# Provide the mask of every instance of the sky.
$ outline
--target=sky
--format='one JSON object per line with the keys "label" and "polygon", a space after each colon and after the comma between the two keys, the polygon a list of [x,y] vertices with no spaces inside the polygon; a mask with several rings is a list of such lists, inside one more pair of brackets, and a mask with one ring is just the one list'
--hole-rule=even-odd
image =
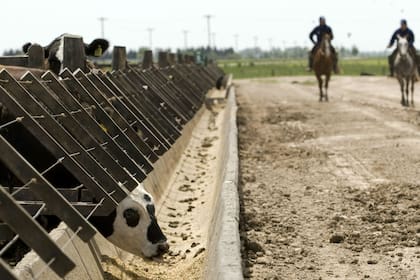
{"label": "sky", "polygon": [[152,28],[152,47],[167,48],[174,50],[185,46],[184,30],[188,30],[187,39],[187,47],[207,46],[208,36],[206,14],[211,15],[210,24],[212,36],[212,45],[219,47],[235,47],[235,33],[238,37],[237,46],[241,49],[257,46],[263,49],[272,47],[311,46],[307,35],[318,23],[319,16],[325,16],[335,35],[333,45],[349,47],[354,45],[363,51],[384,51],[392,34],[398,27],[401,18],[407,18],[409,26],[414,32],[418,31],[419,41],[417,45],[420,49],[420,0],[399,1],[389,0],[350,0],[346,1],[334,0],[261,0],[257,1],[239,0],[153,0],[149,1],[135,0],[103,1],[93,0],[18,0],[1,0],[2,22],[0,45],[0,52],[12,48],[20,48],[26,42],[35,42],[45,46],[61,33],[69,33],[83,36],[85,43],[101,36],[101,26],[98,18],[105,17],[104,28],[105,37],[114,45],[125,46],[129,49],[137,49],[142,46],[149,46],[149,33],[148,28]]}

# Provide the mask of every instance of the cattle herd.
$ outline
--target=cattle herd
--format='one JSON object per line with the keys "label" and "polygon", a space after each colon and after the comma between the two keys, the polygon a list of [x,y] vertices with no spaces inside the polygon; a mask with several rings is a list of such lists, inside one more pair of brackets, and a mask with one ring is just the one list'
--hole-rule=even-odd
{"label": "cattle herd", "polygon": [[[142,65],[129,65],[125,59],[119,68],[108,71],[99,70],[88,58],[101,56],[110,47],[106,39],[96,39],[86,45],[80,36],[63,34],[43,48],[34,43],[27,43],[22,47],[26,55],[36,48],[43,49],[38,67],[25,67],[13,65],[0,65],[0,196],[9,199],[32,216],[35,222],[46,230],[50,230],[63,221],[84,240],[81,228],[93,227],[111,242],[122,249],[143,257],[157,256],[169,251],[167,240],[156,219],[154,199],[141,183],[154,168],[154,164],[167,152],[181,135],[184,127],[202,107],[207,92],[214,87],[221,88],[224,78],[222,71],[214,65],[195,65],[193,57],[180,55],[178,61],[187,63],[174,63],[174,56],[161,52],[158,65],[150,61],[151,52],[147,52]],[[16,234],[25,231],[25,226],[7,218],[11,211],[0,204],[0,245],[0,255],[12,266],[30,249],[31,240],[20,240]],[[63,201],[53,201],[41,191],[40,185]],[[81,225],[75,222],[79,216],[87,221]],[[10,269],[0,263],[0,274]],[[43,252],[36,252],[43,258]]]}

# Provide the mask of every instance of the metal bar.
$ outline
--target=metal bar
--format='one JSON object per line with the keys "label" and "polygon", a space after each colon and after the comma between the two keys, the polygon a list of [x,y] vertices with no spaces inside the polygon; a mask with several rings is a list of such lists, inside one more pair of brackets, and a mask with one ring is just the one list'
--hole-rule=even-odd
{"label": "metal bar", "polygon": [[87,76],[83,71],[77,71],[73,74],[79,81],[92,95],[99,104],[103,107],[112,110],[112,114],[110,116],[126,135],[129,139],[134,147],[138,148],[138,151],[145,155],[151,163],[157,162],[158,157],[152,150],[153,147],[149,147],[135,132],[129,124],[118,111],[100,91],[96,86]]}
{"label": "metal bar", "polygon": [[182,101],[191,114],[189,114],[190,120],[194,115],[194,113],[198,110],[202,103],[198,99],[197,101],[196,95],[189,92],[189,88],[185,88],[182,90],[175,85],[172,80],[168,78],[159,71],[150,70],[146,71],[141,71],[133,67],[129,69],[137,75],[143,75],[144,79],[148,79],[151,81],[155,81],[156,86],[170,96],[173,95],[173,99]]}
{"label": "metal bar", "polygon": [[28,63],[28,57],[27,55],[24,55],[20,56],[6,56],[0,57],[0,64],[3,65],[16,66],[27,67]]}
{"label": "metal bar", "polygon": [[[168,119],[172,125],[178,128],[178,129],[182,129],[182,125],[188,121],[188,117],[184,113],[185,109],[176,101],[169,97],[163,93],[152,83],[144,81],[141,77],[137,75],[136,80],[131,80],[123,73],[119,73],[115,73],[116,74],[130,84],[135,91],[135,96],[139,98],[140,96],[147,97],[143,99],[153,104],[156,108],[160,108],[163,103],[165,105],[161,111]],[[143,89],[143,86],[147,86],[147,89]]]}
{"label": "metal bar", "polygon": [[185,124],[193,116],[193,112],[190,111],[189,105],[182,99],[180,99],[176,92],[165,88],[166,84],[159,81],[155,77],[147,79],[145,74],[149,71],[140,72],[128,71],[127,74],[131,81],[135,84],[144,84],[150,87],[146,90],[145,94],[154,95],[158,97],[167,103],[172,105],[174,112],[171,113],[181,118],[181,124]]}
{"label": "metal bar", "polygon": [[133,105],[133,106],[146,115],[148,120],[153,123],[153,124],[160,132],[170,144],[173,144],[180,135],[179,129],[173,124],[175,121],[174,119],[171,121],[172,116],[165,115],[166,104],[163,102],[158,105],[151,104],[145,97],[141,98],[140,93],[136,92],[132,85],[129,84],[127,80],[121,74],[115,73],[111,75],[108,72],[108,76],[119,88],[124,89],[123,94]]}
{"label": "metal bar", "polygon": [[[35,197],[29,187],[20,187],[16,192],[16,194],[12,192],[12,196],[17,200],[25,200],[27,201],[36,200],[36,195]],[[70,202],[73,202],[78,200],[80,189],[76,188],[67,189],[65,188],[56,188],[56,189],[64,198]]]}
{"label": "metal bar", "polygon": [[33,221],[31,216],[29,216],[23,208],[15,203],[12,197],[0,187],[0,218],[8,224],[19,236],[22,240],[38,254],[43,261],[47,263],[54,259],[50,266],[57,275],[62,278],[76,267],[72,260],[67,257],[51,239],[46,231],[37,223]]}
{"label": "metal bar", "polygon": [[166,142],[165,138],[160,134],[158,130],[154,128],[153,124],[147,120],[145,116],[139,112],[137,113],[130,109],[126,103],[129,103],[125,98],[119,91],[118,87],[106,76],[104,74],[101,78],[93,73],[88,73],[87,76],[89,80],[93,82],[115,108],[124,118],[136,132],[141,134],[141,138],[149,145],[157,155],[163,154],[170,146],[170,144]]}
{"label": "metal bar", "polygon": [[[111,213],[107,209],[107,204],[105,201],[102,203],[98,203],[86,202],[80,201],[82,202],[72,202],[71,204],[83,217],[87,217],[92,211],[96,207],[100,206],[95,212],[95,216],[107,216]],[[19,201],[18,204],[22,206],[26,211],[32,215],[35,214],[43,203],[42,201]],[[47,208],[43,211],[43,215],[57,215],[51,210]],[[114,206],[112,212],[115,208]],[[91,196],[88,197],[91,198]]]}
{"label": "metal bar", "polygon": [[[14,98],[0,86],[1,92],[0,97],[0,101],[14,116],[23,116],[22,121],[22,125],[44,145],[49,151],[53,155],[57,158],[63,157],[62,164],[86,187],[99,199],[106,196],[112,202],[116,201],[114,208],[108,208],[109,213],[113,210],[119,201],[126,197],[127,193],[121,189],[116,181],[88,154],[83,149],[72,137],[63,130],[59,124],[54,121],[24,89],[19,87],[12,88],[14,94]],[[33,113],[45,113],[46,117],[42,126],[34,120],[22,106],[23,105]],[[2,83],[3,86],[8,86],[10,82],[17,83],[6,71],[0,71],[0,78],[6,78],[11,81],[7,83]],[[108,192],[114,192],[113,197],[109,197]],[[95,174],[96,178],[87,173]],[[19,104],[15,99],[19,99]],[[53,133],[53,138],[49,133]],[[71,155],[66,151],[70,151]],[[48,128],[49,134],[46,130]]]}
{"label": "metal bar", "polygon": [[196,101],[201,105],[203,102],[206,91],[201,88],[194,83],[194,79],[190,79],[186,74],[181,72],[180,70],[183,69],[176,66],[175,66],[168,69],[170,77],[158,69],[153,68],[153,74],[160,76],[164,79],[168,79],[181,88],[183,92],[187,92],[192,96],[194,96]]}
{"label": "metal bar", "polygon": [[[95,158],[116,180],[121,181],[127,180],[132,181],[131,178],[122,168],[89,133],[87,129],[80,125],[78,121],[74,118],[74,114],[71,114],[60,102],[54,94],[53,94],[44,86],[31,74],[29,72],[21,79],[26,83],[22,83],[22,86],[26,88],[30,94],[36,98],[54,114],[59,114],[60,112],[64,116],[59,121],[63,126],[86,150],[92,154]],[[136,185],[134,182],[130,182],[134,185]],[[139,171],[139,177],[141,174]]]}
{"label": "metal bar", "polygon": [[115,94],[115,95],[141,122],[143,124],[149,129],[145,131],[151,131],[152,135],[149,134],[149,136],[156,137],[160,140],[158,141],[166,148],[156,151],[158,155],[161,155],[169,149],[174,141],[174,140],[167,137],[163,134],[163,130],[160,129],[160,124],[155,122],[157,121],[148,115],[131,101],[122,91],[112,78],[102,73],[99,73],[99,76],[102,80]]}
{"label": "metal bar", "polygon": [[79,234],[80,238],[85,241],[90,240],[96,232],[94,228],[74,209],[60,193],[19,154],[7,141],[4,137],[0,135],[0,159],[3,163],[17,177],[24,182],[34,179],[34,181],[29,185],[31,190],[37,198],[45,202],[47,208],[52,211],[74,231],[76,231],[79,227],[83,227]]}
{"label": "metal bar", "polygon": [[[112,138],[116,138],[116,143],[127,153],[131,160],[136,162],[147,174],[154,169],[148,159],[139,151],[133,143],[102,107],[91,94],[87,89],[72,73],[67,70],[65,70],[60,73],[60,77],[64,78],[64,82],[68,88],[70,93],[74,95],[78,95],[89,104],[95,107],[95,115],[98,120],[105,128],[107,132]],[[130,170],[129,166],[125,167],[133,173],[144,172],[141,170]],[[144,143],[144,148],[146,148],[148,153],[152,151],[148,148]],[[108,110],[112,110],[110,106]]]}
{"label": "metal bar", "polygon": [[[133,190],[137,186],[137,182],[133,180],[129,174],[121,167],[123,166],[130,170],[134,176],[139,181],[143,181],[146,177],[145,173],[140,171],[136,173],[132,169],[137,168],[132,160],[127,155],[100,126],[84,109],[80,103],[75,99],[72,96],[64,86],[58,80],[52,72],[48,71],[41,77],[47,85],[59,98],[66,109],[70,111],[80,110],[80,113],[73,115],[77,122],[88,131],[88,135],[90,135],[100,143],[106,143],[107,152],[116,160],[118,164],[112,163],[110,162],[111,156],[106,159],[107,155],[101,152],[100,156],[103,157],[99,160],[106,167],[110,169],[109,172],[115,176],[120,182],[128,181],[130,183],[126,186]],[[106,162],[102,162],[101,159],[105,161]],[[84,139],[78,139],[82,141]],[[100,151],[98,148],[96,151]]]}

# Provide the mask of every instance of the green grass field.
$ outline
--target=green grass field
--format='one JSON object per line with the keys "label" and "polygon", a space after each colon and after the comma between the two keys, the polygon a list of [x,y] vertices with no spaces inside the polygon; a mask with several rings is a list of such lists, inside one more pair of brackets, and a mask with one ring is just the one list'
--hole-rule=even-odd
{"label": "green grass field", "polygon": [[[306,71],[307,65],[307,60],[301,59],[285,59],[281,60],[239,60],[235,61],[231,60],[224,60],[218,61],[218,65],[227,73],[232,73],[236,79],[269,77],[284,76],[309,75],[312,74]],[[387,59],[385,58],[377,58],[343,59],[339,61],[341,71],[341,75],[359,76],[362,73],[368,73],[374,75],[384,75],[388,74],[388,68]]]}

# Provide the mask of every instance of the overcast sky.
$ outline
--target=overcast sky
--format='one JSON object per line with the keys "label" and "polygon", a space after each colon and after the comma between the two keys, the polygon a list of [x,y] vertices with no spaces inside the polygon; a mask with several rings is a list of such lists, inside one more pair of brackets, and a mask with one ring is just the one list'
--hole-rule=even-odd
{"label": "overcast sky", "polygon": [[27,41],[36,42],[45,45],[62,33],[80,34],[89,42],[102,34],[98,17],[105,17],[105,37],[110,40],[111,45],[124,45],[131,49],[149,45],[148,28],[152,28],[153,47],[176,48],[184,46],[183,30],[188,30],[188,46],[200,46],[207,45],[208,40],[205,14],[212,14],[211,31],[215,33],[215,42],[218,47],[235,47],[234,35],[238,33],[238,44],[240,49],[254,46],[256,36],[260,48],[267,49],[270,45],[270,39],[274,47],[286,47],[296,45],[309,45],[308,34],[317,23],[319,15],[324,15],[335,34],[334,45],[339,46],[350,46],[354,44],[362,50],[384,50],[392,33],[399,25],[399,19],[406,18],[414,32],[418,31],[418,47],[420,47],[420,0],[401,1],[387,0],[349,0],[345,1],[333,0],[261,0],[257,1],[239,0],[151,0],[147,1],[135,0],[106,1],[90,0],[70,0],[66,1],[54,0],[1,0],[2,21],[0,51],[11,48],[19,48]]}

